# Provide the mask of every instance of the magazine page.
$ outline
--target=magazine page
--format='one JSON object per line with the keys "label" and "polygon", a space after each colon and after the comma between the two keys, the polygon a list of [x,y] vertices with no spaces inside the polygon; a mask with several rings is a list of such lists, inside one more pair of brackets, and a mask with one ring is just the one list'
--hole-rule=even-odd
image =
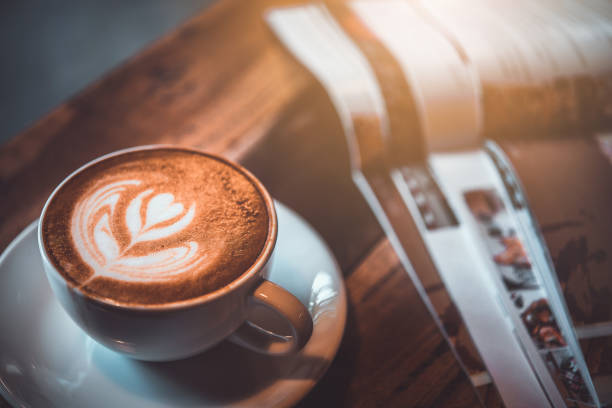
{"label": "magazine page", "polygon": [[[593,390],[587,371],[569,322],[553,285],[545,285],[547,279],[535,278],[539,274],[545,277],[551,273],[548,269],[538,271],[525,260],[525,265],[518,269],[515,265],[501,265],[497,262],[487,268],[499,271],[499,276],[505,279],[500,291],[506,290],[516,301],[509,305],[513,324],[523,329],[517,331],[519,339],[547,392],[557,406],[561,403],[555,387],[562,390],[563,398],[567,401],[575,400],[588,404],[596,404],[596,399],[591,394]],[[429,41],[426,29],[419,29],[420,25],[432,24],[431,19],[424,18],[417,8],[406,2],[396,1],[376,2],[363,0],[351,3],[355,12],[375,35],[379,37],[404,68],[413,88],[422,94],[435,94],[431,72],[443,75],[440,68],[430,68],[443,61],[447,61],[443,66],[446,74],[455,78],[469,72],[469,61],[460,59],[456,48],[449,47],[446,52],[455,55],[456,59],[440,56],[443,47],[436,47],[434,51],[425,47],[436,42]],[[556,323],[547,331],[556,333],[560,339],[557,344],[572,360],[577,368],[576,376],[580,378],[581,390],[572,393],[554,381],[563,374],[552,367],[547,370],[545,357],[539,354],[544,348],[540,341],[529,334],[540,326],[526,328],[525,319],[533,319],[532,313],[528,313],[524,308],[538,305],[547,308],[551,321],[560,320],[563,327],[564,337]],[[485,234],[475,237],[464,236],[464,240],[471,241],[482,240],[502,248],[489,247],[485,249],[493,259],[501,253],[504,245],[524,245],[515,237],[508,236],[511,230],[518,234],[518,227],[513,217],[514,208],[510,207],[498,216],[506,213],[505,232],[493,240]],[[448,93],[445,98],[420,98],[421,109],[433,113],[430,119],[453,124],[453,117],[445,114],[444,110],[435,108],[445,104],[460,103],[458,87],[447,85]],[[499,178],[496,168],[483,166],[480,172],[464,174],[466,180],[456,179],[451,182],[438,173],[439,182],[451,190],[458,184],[475,183],[482,177]],[[438,248],[431,244],[430,250],[439,263],[439,270],[450,279],[459,273],[457,267],[445,270],[442,260],[450,250],[448,245]],[[507,285],[513,272],[515,282],[521,279],[528,281],[531,287],[517,286],[511,290]],[[424,127],[425,138],[438,138],[440,133],[437,129]],[[459,282],[447,280],[447,284],[457,298],[461,287]],[[461,173],[461,162],[457,160],[453,171]],[[423,231],[426,240],[434,238],[428,236],[441,233]],[[471,327],[477,343],[480,335],[476,327]],[[438,40],[445,37],[442,30],[437,30]],[[524,298],[528,298],[533,301],[526,306]],[[533,291],[529,293],[519,293],[519,289]],[[468,304],[463,304],[464,310],[469,310]],[[462,222],[460,218],[459,228],[463,228]],[[491,65],[497,67],[495,59]],[[537,68],[537,61],[531,64]],[[521,303],[521,309],[514,306]],[[564,338],[569,337],[569,345]],[[400,179],[398,189],[402,188]],[[472,165],[466,162],[463,166]],[[427,218],[423,217],[425,225]]]}
{"label": "magazine page", "polygon": [[612,166],[610,161],[609,138],[602,137],[579,139],[570,138],[557,140],[509,141],[501,144],[521,181],[535,219],[549,253],[585,359],[602,403],[612,403],[612,311],[610,296],[612,292],[612,280],[609,275],[612,265],[609,255],[612,250],[610,236],[612,229]]}
{"label": "magazine page", "polygon": [[[612,403],[612,356],[609,350],[612,343],[610,288],[608,253],[610,224],[611,169],[606,164],[606,154],[611,151],[610,137],[594,134],[611,130],[612,122],[612,4],[602,1],[577,2],[484,1],[474,0],[460,3],[443,0],[420,2],[425,17],[443,31],[474,67],[481,85],[483,120],[482,136],[499,139],[516,172],[533,213],[515,206],[514,210],[528,228],[538,253],[550,254],[551,274],[560,280],[545,282],[549,292],[563,291],[564,301],[557,302],[552,298],[551,307],[558,313],[569,313],[580,343],[580,348],[602,404]],[[564,369],[564,377],[574,390],[575,399],[583,401],[576,377],[577,368],[583,365],[580,356],[570,358],[550,357],[550,365]],[[536,238],[541,234],[545,240],[540,244]]]}
{"label": "magazine page", "polygon": [[[606,356],[609,340],[605,322],[588,323],[574,329],[568,317],[567,283],[556,281],[544,242],[540,241],[537,219],[520,196],[523,187],[509,186],[506,175],[515,173],[501,168],[499,161],[516,162],[506,144],[502,144],[505,154],[481,150],[483,136],[509,140],[549,138],[563,132],[572,137],[584,137],[609,126],[611,111],[607,85],[611,76],[609,7],[600,1],[585,5],[566,2],[558,8],[551,2],[536,5],[522,0],[519,6],[504,1],[488,2],[474,0],[459,6],[442,0],[423,2],[357,0],[349,5],[356,19],[339,18],[340,23],[321,5],[272,11],[267,20],[283,42],[325,87],[337,110],[347,136],[355,180],[378,219],[461,363],[477,386],[493,378],[507,406],[601,406],[593,384],[603,398],[610,388],[608,364],[597,359]],[[387,114],[403,109],[383,92],[394,85],[385,82],[385,59],[376,59],[377,53],[391,56],[397,62],[415,102],[420,127],[418,135],[389,135],[392,121]],[[423,138],[431,156],[423,162],[400,164],[394,161],[390,173],[373,175],[365,169],[385,155],[384,143],[402,138]],[[426,276],[413,269],[400,232],[410,225],[417,230],[438,271]],[[448,320],[456,306],[460,314],[459,323],[469,331],[469,336],[457,336]],[[397,219],[397,192],[402,198],[405,213],[412,221]],[[465,358],[472,347],[459,347],[460,338],[475,345],[477,359]],[[599,152],[612,151],[612,139],[599,139]],[[483,358],[489,373],[478,375],[479,364],[465,363]],[[426,288],[439,286],[443,281],[445,290],[438,295]],[[524,175],[517,170],[516,174],[519,185]],[[577,331],[588,368],[576,336]]]}
{"label": "magazine page", "polygon": [[[413,242],[421,239],[418,230],[411,227],[410,214],[405,207],[401,212],[403,203],[388,174],[373,174],[369,171],[372,155],[377,149],[371,146],[382,142],[385,137],[388,107],[384,105],[395,101],[387,99],[383,102],[377,87],[371,85],[376,78],[368,63],[356,46],[345,36],[339,34],[339,26],[324,7],[317,6],[308,6],[273,10],[267,14],[267,21],[281,40],[308,69],[312,72],[325,88],[334,103],[344,127],[351,156],[355,181],[381,223],[405,268],[432,314],[459,363],[476,387],[486,387],[485,393],[496,392],[486,368],[461,315],[437,272],[424,252],[410,253],[419,248]],[[372,126],[364,126],[363,118],[378,118],[378,129],[375,121]],[[390,110],[402,114],[399,106],[395,106]],[[420,262],[413,268],[412,261]],[[407,241],[412,244],[404,246]]]}
{"label": "magazine page", "polygon": [[[459,224],[447,229],[430,228],[430,220],[436,219],[433,212],[423,214],[421,210],[426,206],[432,208],[432,202],[422,203],[417,202],[422,195],[413,195],[406,186],[411,182],[403,169],[394,176],[398,190],[403,191],[407,207],[412,207],[415,218],[421,215],[424,226],[422,234],[443,278],[453,297],[463,312],[471,332],[506,403],[513,405],[519,404],[505,388],[511,386],[512,382],[507,375],[513,365],[519,363],[518,355],[522,354],[522,348],[528,350],[529,363],[535,368],[539,379],[554,406],[563,405],[563,399],[556,389],[556,385],[538,352],[538,346],[525,328],[521,333],[513,361],[503,360],[503,353],[497,353],[496,359],[488,355],[492,343],[503,344],[506,350],[512,350],[514,332],[504,333],[504,329],[476,312],[477,307],[485,307],[489,295],[500,296],[495,281],[499,276],[492,276],[493,283],[487,283],[485,271],[493,267],[480,259],[487,257],[469,248],[464,248],[465,243],[473,242],[483,238],[470,236],[465,227],[467,220],[460,219]],[[385,44],[400,63],[417,96],[422,111],[427,112],[423,129],[426,138],[438,141],[446,135],[438,128],[426,126],[428,120],[453,124],[454,117],[441,108],[469,100],[460,98],[474,93],[461,93],[461,87],[446,85],[447,94],[436,93],[435,75],[451,77],[455,80],[471,72],[444,35],[432,28],[417,10],[406,2],[396,1],[381,2],[358,1],[352,3],[352,7],[368,28]],[[449,154],[450,170],[444,175],[437,174],[440,184],[451,190],[466,183],[478,186],[484,180],[496,178],[496,167],[483,165],[477,154],[463,161],[456,159],[461,154]],[[545,289],[534,281],[534,289],[539,289],[536,299],[546,302],[547,296]],[[472,263],[470,270],[457,263],[457,251]],[[484,285],[480,290],[479,305],[473,303],[473,298],[468,294],[480,285]],[[509,313],[513,325],[523,325],[517,313]],[[489,317],[495,317],[495,305],[488,305]],[[501,335],[504,339],[491,340],[492,332]],[[587,388],[585,402],[593,403]],[[465,87],[471,86],[474,91],[474,83],[464,82]],[[522,390],[522,396],[530,395],[528,390]],[[561,339],[560,347],[566,347],[565,341]],[[542,406],[543,401],[530,403]],[[446,43],[446,48],[435,44]],[[497,315],[498,322],[505,320]],[[477,129],[472,129],[473,134],[478,134]],[[453,264],[448,264],[448,259],[454,260]],[[479,171],[465,170],[470,167]],[[434,49],[426,47],[431,45],[436,45]],[[538,380],[533,379],[532,383],[537,384]],[[444,195],[449,198],[447,189]],[[448,180],[451,174],[453,182]]]}
{"label": "magazine page", "polygon": [[483,134],[489,137],[503,139],[565,134],[572,135],[604,130],[612,128],[612,4],[604,1],[543,1],[471,0],[459,2],[448,0],[420,1],[424,17],[446,34],[476,71],[481,85],[483,118]]}
{"label": "magazine page", "polygon": [[[545,270],[540,269],[534,260],[535,251],[540,250],[527,244],[528,240],[520,226],[517,214],[512,211],[509,202],[505,203],[502,197],[505,193],[494,188],[477,188],[464,191],[465,201],[474,217],[471,221],[485,245],[487,253],[494,264],[491,269],[503,283],[502,290],[505,294],[504,299],[516,320],[517,334],[522,339],[522,343],[533,359],[542,359],[565,400],[569,402],[576,401],[588,404],[594,404],[589,388],[576,359],[576,355],[568,340],[572,335],[570,326],[560,324],[559,318],[563,316],[562,312],[552,307],[552,299],[543,282]],[[569,372],[571,366],[572,382],[567,381]]]}
{"label": "magazine page", "polygon": [[399,63],[410,86],[418,110],[421,127],[421,136],[425,141],[429,151],[444,151],[477,147],[480,143],[479,136],[482,123],[479,83],[471,66],[467,64],[452,42],[435,26],[424,19],[421,11],[411,3],[401,0],[392,0],[380,1],[362,0],[350,2],[350,7],[370,32],[375,35]]}

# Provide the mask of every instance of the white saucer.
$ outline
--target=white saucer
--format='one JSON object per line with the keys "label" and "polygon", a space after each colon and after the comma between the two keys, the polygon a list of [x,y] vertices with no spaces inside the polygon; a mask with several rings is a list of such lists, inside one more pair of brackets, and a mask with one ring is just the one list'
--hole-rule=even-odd
{"label": "white saucer", "polygon": [[53,297],[40,262],[36,236],[36,222],[27,227],[7,248],[0,258],[0,394],[15,406],[48,407],[207,407],[211,406],[254,407],[290,406],[298,402],[320,379],[336,354],[344,330],[346,314],[346,297],[341,274],[333,256],[317,233],[301,218],[285,206],[277,203],[279,226],[278,242],[270,279],[289,290],[308,306],[314,321],[314,330],[311,339],[298,355],[285,357],[272,357],[254,353],[228,342],[224,342],[199,356],[171,363],[143,363],[121,356],[95,343],[74,324]]}

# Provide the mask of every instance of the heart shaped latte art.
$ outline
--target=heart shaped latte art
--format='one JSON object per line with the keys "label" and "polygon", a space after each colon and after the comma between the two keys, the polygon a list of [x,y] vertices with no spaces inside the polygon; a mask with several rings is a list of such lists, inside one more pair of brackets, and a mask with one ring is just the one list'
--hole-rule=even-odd
{"label": "heart shaped latte art", "polygon": [[88,280],[101,276],[127,281],[145,282],[168,281],[202,266],[207,255],[200,252],[198,243],[193,241],[185,242],[178,246],[136,256],[128,254],[130,249],[138,243],[167,239],[187,228],[193,222],[196,212],[196,203],[191,203],[187,209],[181,202],[176,202],[173,194],[166,192],[157,193],[152,189],[147,189],[138,193],[128,204],[123,218],[130,235],[130,242],[122,248],[113,233],[111,222],[114,218],[118,202],[128,189],[139,188],[143,183],[138,180],[124,180],[105,185],[97,189],[76,205],[73,215],[71,229],[75,247],[82,258],[92,269],[94,273]]}

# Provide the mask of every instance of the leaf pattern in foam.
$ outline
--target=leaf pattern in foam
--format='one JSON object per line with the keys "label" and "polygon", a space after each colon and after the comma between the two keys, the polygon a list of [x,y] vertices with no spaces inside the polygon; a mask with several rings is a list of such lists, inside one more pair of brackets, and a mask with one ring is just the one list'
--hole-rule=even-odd
{"label": "leaf pattern in foam", "polygon": [[106,263],[110,262],[119,256],[119,249],[112,235],[109,222],[109,216],[105,213],[100,218],[100,219],[94,228],[94,241],[96,246],[103,256]]}
{"label": "leaf pattern in foam", "polygon": [[160,251],[152,255],[135,257],[125,257],[120,259],[110,268],[112,272],[120,272],[133,278],[144,278],[149,279],[169,277],[183,273],[187,270],[191,269],[202,262],[206,256],[196,258],[198,247],[197,243],[193,242],[188,242],[185,246],[181,246]]}
{"label": "leaf pattern in foam", "polygon": [[131,236],[131,240],[134,241],[140,232],[142,227],[141,217],[140,212],[142,204],[144,198],[153,193],[153,190],[149,189],[142,192],[135,197],[129,204],[127,208],[125,217],[127,226]]}
{"label": "leaf pattern in foam", "polygon": [[155,225],[171,219],[181,214],[184,209],[183,205],[179,203],[174,203],[174,196],[169,193],[163,193],[155,196],[148,203],[146,214],[146,220],[144,229],[149,229]]}
{"label": "leaf pattern in foam", "polygon": [[132,243],[154,240],[166,237],[179,232],[189,225],[193,219],[195,215],[195,203],[193,203],[188,210],[179,220],[172,224],[165,227],[155,228],[146,231],[139,235]]}
{"label": "leaf pattern in foam", "polygon": [[[154,193],[153,189],[147,189],[137,194],[128,204],[125,210],[124,219],[131,238],[127,246],[121,250],[113,232],[110,223],[121,195],[128,189],[143,184],[138,180],[123,180],[100,187],[76,205],[71,228],[76,248],[85,262],[93,268],[94,274],[81,285],[85,285],[98,275],[128,281],[149,281],[164,280],[180,274],[188,273],[205,264],[208,255],[199,254],[198,242],[186,242],[176,247],[153,252],[142,256],[129,256],[129,249],[138,242],[157,240],[166,238],[181,231],[191,223],[196,213],[196,206],[193,202],[186,212],[183,204],[174,201],[174,195],[169,193],[161,193],[154,196],[148,201],[145,217],[141,216],[143,205],[146,199]],[[90,221],[98,216],[93,229],[89,229]],[[175,221],[162,227],[158,226],[167,221]]]}

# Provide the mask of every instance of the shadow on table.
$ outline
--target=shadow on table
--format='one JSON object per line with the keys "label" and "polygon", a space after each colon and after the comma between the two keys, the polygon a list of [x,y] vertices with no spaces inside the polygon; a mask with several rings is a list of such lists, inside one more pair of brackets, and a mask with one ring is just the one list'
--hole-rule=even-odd
{"label": "shadow on table", "polygon": [[384,234],[352,180],[347,145],[340,122],[331,103],[320,85],[314,84],[300,95],[280,114],[279,119],[260,144],[254,147],[240,162],[259,178],[275,198],[286,204],[307,220],[322,236],[336,257],[345,275]]}
{"label": "shadow on table", "polygon": [[[347,145],[340,122],[331,103],[322,88],[314,83],[284,109],[276,123],[261,142],[242,161],[266,186],[273,196],[298,212],[320,233],[335,255],[346,276],[384,234],[352,181]],[[298,406],[303,407],[336,407],[347,405],[349,386],[354,376],[359,348],[359,336],[350,299],[349,301],[345,333],[337,355],[326,374]]]}

